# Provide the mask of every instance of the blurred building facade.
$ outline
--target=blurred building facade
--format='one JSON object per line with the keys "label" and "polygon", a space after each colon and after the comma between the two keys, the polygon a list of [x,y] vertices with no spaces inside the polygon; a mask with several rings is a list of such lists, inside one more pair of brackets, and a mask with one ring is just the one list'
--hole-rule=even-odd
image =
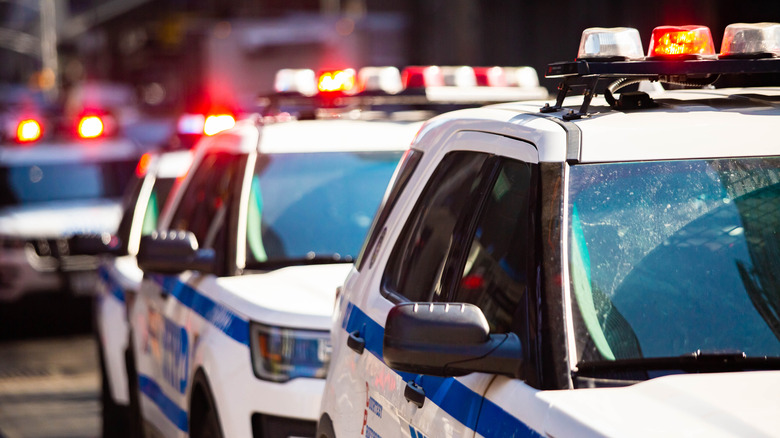
{"label": "blurred building facade", "polygon": [[[32,82],[41,86],[61,86],[90,77],[132,83],[150,103],[158,102],[163,107],[180,103],[208,88],[215,94],[261,92],[270,88],[274,69],[285,67],[329,68],[342,66],[435,64],[448,65],[531,65],[541,72],[548,62],[575,58],[581,31],[586,27],[635,26],[646,39],[655,26],[663,24],[699,24],[711,27],[717,48],[725,25],[735,22],[780,21],[780,2],[736,2],[724,0],[661,0],[654,2],[611,0],[572,1],[482,0],[8,0],[0,2],[0,58],[0,82]],[[52,62],[51,49],[57,49]],[[241,90],[222,90],[230,86]]]}

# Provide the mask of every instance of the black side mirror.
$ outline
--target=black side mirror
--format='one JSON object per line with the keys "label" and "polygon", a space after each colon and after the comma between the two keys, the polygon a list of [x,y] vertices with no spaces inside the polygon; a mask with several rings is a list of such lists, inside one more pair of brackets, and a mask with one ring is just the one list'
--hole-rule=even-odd
{"label": "black side mirror", "polygon": [[518,336],[513,333],[503,334],[490,334],[488,325],[483,313],[476,305],[465,303],[403,303],[392,308],[388,314],[385,326],[383,352],[384,361],[391,367],[400,371],[441,376],[456,376],[476,372],[495,373],[518,377],[522,366],[522,348]]}
{"label": "black side mirror", "polygon": [[213,249],[199,249],[197,239],[193,233],[188,231],[164,231],[141,237],[137,259],[139,267],[145,271],[169,274],[177,274],[187,270],[194,270],[206,273],[215,273],[215,263],[216,257]]}
{"label": "black side mirror", "polygon": [[124,254],[124,248],[122,242],[118,237],[106,232],[97,234],[76,234],[68,238],[67,242],[68,246],[68,253],[75,256],[80,255],[94,256],[101,254],[106,254],[119,256]]}

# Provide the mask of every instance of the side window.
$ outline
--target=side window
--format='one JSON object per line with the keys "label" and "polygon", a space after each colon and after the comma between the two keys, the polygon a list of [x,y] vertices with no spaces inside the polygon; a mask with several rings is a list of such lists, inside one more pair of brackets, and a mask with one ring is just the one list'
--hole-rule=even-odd
{"label": "side window", "polygon": [[468,152],[453,152],[444,157],[425,188],[393,249],[383,279],[383,286],[386,290],[400,295],[411,301],[431,301],[442,294],[441,282],[443,270],[453,243],[453,234],[463,217],[463,211],[472,211],[478,190],[484,177],[481,171],[489,155],[484,153]]}
{"label": "side window", "polygon": [[367,237],[361,249],[355,264],[358,271],[362,269],[366,259],[366,251],[370,251],[377,242],[388,216],[394,207],[400,195],[406,186],[414,171],[422,158],[423,153],[416,150],[408,149],[400,161],[398,168],[389,186],[388,191],[380,206],[372,224]]}
{"label": "side window", "polygon": [[460,279],[449,302],[469,302],[481,308],[491,328],[491,332],[502,333],[510,331],[514,312],[526,292],[535,287],[536,277],[535,212],[536,174],[537,170],[535,165],[512,160],[504,160],[488,195],[476,224]]}
{"label": "side window", "polygon": [[160,213],[175,182],[175,178],[157,178],[153,186],[144,215],[141,235],[148,235],[157,229],[158,222]]}
{"label": "side window", "polygon": [[214,248],[218,254],[226,249],[226,238],[224,230],[227,226],[227,218],[233,194],[236,190],[235,186],[240,176],[238,170],[241,155],[219,152],[206,155],[193,176],[173,217],[170,228],[177,230],[188,230],[194,233],[201,248]]}

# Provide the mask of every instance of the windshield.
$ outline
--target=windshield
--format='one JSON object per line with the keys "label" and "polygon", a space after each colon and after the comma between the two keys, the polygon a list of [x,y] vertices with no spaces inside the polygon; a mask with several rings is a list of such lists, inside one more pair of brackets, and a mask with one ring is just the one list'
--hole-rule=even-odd
{"label": "windshield", "polygon": [[293,263],[308,260],[352,261],[359,251],[387,185],[403,152],[388,152],[346,152],[271,154],[259,156],[251,187],[247,226],[247,255],[248,267],[262,268],[277,264]]}
{"label": "windshield", "polygon": [[136,159],[105,162],[89,162],[46,164],[24,164],[0,167],[0,184],[3,188],[0,192],[0,207],[47,202],[121,197],[133,173]]}
{"label": "windshield", "polygon": [[748,356],[780,356],[780,187],[780,159],[774,158],[736,159],[578,165],[571,168],[569,190],[569,262],[572,296],[577,305],[574,319],[580,362],[625,359],[675,357],[698,351],[709,353],[744,353]]}

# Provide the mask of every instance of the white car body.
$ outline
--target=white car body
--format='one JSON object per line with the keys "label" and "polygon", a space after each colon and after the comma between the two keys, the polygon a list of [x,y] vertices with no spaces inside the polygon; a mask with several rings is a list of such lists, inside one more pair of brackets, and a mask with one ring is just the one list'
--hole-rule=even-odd
{"label": "white car body", "polygon": [[[434,118],[423,126],[411,148],[423,154],[385,221],[374,225],[383,230],[364,249],[362,266],[353,268],[344,284],[331,329],[333,353],[322,404],[318,433],[320,437],[502,437],[506,436],[551,437],[685,436],[778,436],[780,432],[780,370],[668,375],[625,386],[575,389],[571,380],[578,363],[573,320],[576,309],[569,292],[572,281],[565,248],[558,270],[541,268],[539,275],[559,275],[557,285],[562,291],[561,319],[550,328],[560,339],[564,354],[554,357],[561,381],[555,388],[545,388],[497,373],[473,372],[460,377],[440,377],[392,369],[386,359],[385,321],[394,307],[410,300],[386,288],[392,249],[397,248],[428,182],[447,153],[455,151],[483,152],[536,166],[544,164],[560,173],[564,186],[572,168],[587,163],[642,162],[721,157],[777,157],[780,153],[780,141],[776,132],[780,123],[779,88],[668,91],[649,94],[661,107],[631,111],[612,111],[602,98],[593,98],[591,115],[577,120],[562,120],[563,111],[543,115],[539,111],[545,102],[525,102],[458,111]],[[418,407],[404,393],[410,380],[424,389],[424,399]],[[565,110],[580,108],[582,96],[565,98]],[[561,230],[568,230],[567,215],[553,213],[550,220],[560,221]],[[561,242],[546,242],[544,246],[567,248],[566,231]],[[568,192],[563,188],[560,211],[567,212]],[[551,358],[544,358],[542,367],[553,367]],[[355,340],[365,348],[352,348]],[[543,229],[554,227],[543,221]]]}
{"label": "white car body", "polygon": [[[256,272],[242,269],[247,265],[247,227],[244,220],[223,223],[219,228],[228,231],[227,243],[238,247],[227,259],[234,265],[232,274],[218,275],[189,269],[177,275],[146,272],[141,287],[130,308],[130,323],[141,397],[141,412],[147,434],[182,437],[199,433],[201,419],[215,412],[218,434],[228,437],[249,437],[264,433],[264,429],[287,436],[312,436],[318,415],[324,383],[323,377],[294,377],[280,382],[259,378],[253,367],[253,324],[322,333],[327,340],[336,290],[351,269],[348,263],[333,263],[275,268]],[[246,217],[255,163],[275,153],[301,157],[320,152],[392,153],[393,161],[375,199],[369,200],[376,207],[401,153],[408,147],[422,123],[336,120],[288,121],[264,124],[252,119],[239,122],[234,128],[203,140],[198,144],[192,168],[164,210],[159,226],[160,230],[173,230],[177,211],[190,195],[187,189],[195,185],[201,168],[207,168],[210,158],[224,152],[237,159],[238,179],[234,193],[239,217]],[[373,210],[351,219],[367,228]],[[220,178],[224,170],[213,170],[211,177]],[[289,197],[297,196],[291,185]]]}
{"label": "white car body", "polygon": [[[16,205],[0,207],[0,241],[4,241],[0,250],[0,300],[15,300],[29,292],[55,291],[60,288],[69,287],[77,293],[87,292],[94,284],[94,259],[78,256],[68,257],[66,238],[79,233],[115,232],[121,215],[121,182],[102,181],[99,171],[84,172],[77,180],[70,180],[64,175],[59,176],[59,185],[78,186],[75,190],[83,190],[84,194],[73,200],[68,193],[62,198],[57,194],[40,194],[33,203],[21,198]],[[0,147],[0,166],[19,170],[27,169],[29,182],[45,184],[49,174],[45,166],[81,167],[89,163],[103,164],[125,162],[123,175],[130,179],[133,164],[140,155],[138,148],[130,141],[119,139],[107,139],[87,142],[60,143],[7,146]],[[108,197],[100,194],[106,190],[120,191]],[[2,189],[11,197],[12,190],[10,186]],[[116,178],[122,175],[116,168]],[[24,183],[18,180],[14,184]],[[9,180],[3,184],[12,184]]]}
{"label": "white car body", "polygon": [[127,315],[126,297],[129,292],[137,292],[144,274],[137,265],[136,256],[141,235],[149,233],[153,230],[144,230],[144,220],[155,222],[160,208],[168,195],[168,191],[159,187],[160,184],[172,185],[174,180],[185,175],[192,160],[192,152],[186,150],[150,155],[144,170],[129,193],[122,223],[117,238],[126,241],[122,243],[126,251],[117,256],[109,255],[103,256],[98,267],[98,280],[96,286],[95,316],[96,328],[103,356],[103,364],[107,379],[109,396],[115,405],[126,406],[130,403],[130,398],[125,354],[128,348],[129,330]]}

